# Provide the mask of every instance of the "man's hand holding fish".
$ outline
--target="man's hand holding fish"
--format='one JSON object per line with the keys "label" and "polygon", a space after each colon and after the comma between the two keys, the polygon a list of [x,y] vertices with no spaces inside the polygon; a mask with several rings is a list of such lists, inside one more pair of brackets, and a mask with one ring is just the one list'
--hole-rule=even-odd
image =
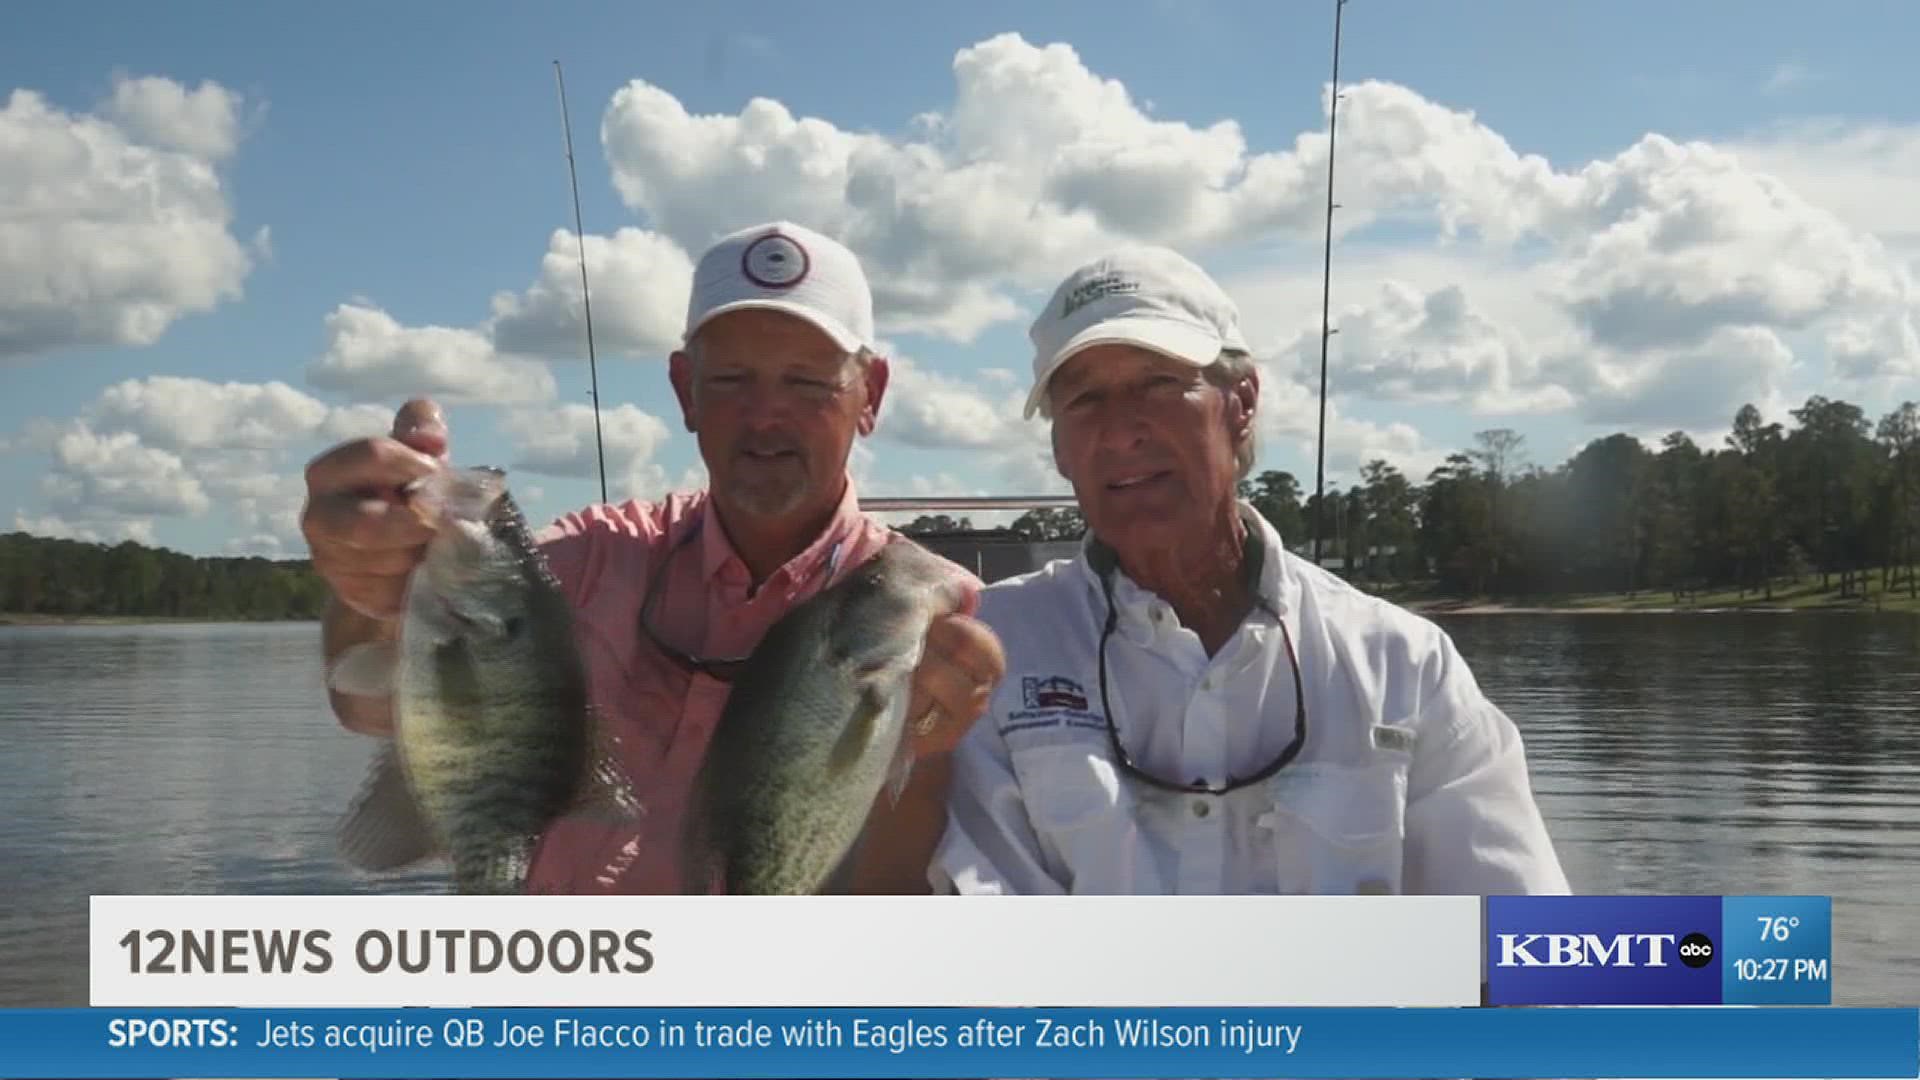
{"label": "man's hand holding fish", "polygon": [[732,891],[927,893],[929,859],[946,823],[946,757],[983,710],[1006,667],[996,636],[974,617],[981,582],[861,512],[847,462],[855,439],[872,434],[888,381],[888,361],[875,350],[871,293],[855,255],[836,241],[798,225],[776,221],[720,239],[696,267],[683,345],[670,356],[670,381],[710,478],[707,489],[591,506],[529,530],[499,470],[453,465],[447,421],[433,402],[417,398],[400,408],[391,437],[344,442],[313,460],[303,526],[317,570],[334,590],[323,633],[332,708],[347,728],[390,738],[342,829],[342,854],[366,871],[390,870],[445,855],[460,891],[636,893]]}

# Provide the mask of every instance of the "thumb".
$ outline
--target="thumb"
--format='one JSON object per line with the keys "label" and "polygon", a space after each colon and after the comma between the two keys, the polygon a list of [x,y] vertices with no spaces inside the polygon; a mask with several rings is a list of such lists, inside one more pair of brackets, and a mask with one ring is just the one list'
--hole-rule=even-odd
{"label": "thumb", "polygon": [[449,456],[450,436],[443,412],[435,402],[426,398],[415,398],[406,402],[396,414],[392,435],[395,439],[424,454],[444,460]]}

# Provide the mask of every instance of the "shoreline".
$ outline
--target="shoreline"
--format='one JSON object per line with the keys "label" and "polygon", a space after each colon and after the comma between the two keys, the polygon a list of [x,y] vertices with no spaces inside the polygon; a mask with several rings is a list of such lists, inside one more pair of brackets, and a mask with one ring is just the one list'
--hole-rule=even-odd
{"label": "shoreline", "polygon": [[[1670,599],[1630,599],[1621,594],[1576,593],[1557,597],[1506,600],[1435,595],[1414,590],[1371,590],[1356,585],[1363,592],[1423,616],[1576,615],[1658,615],[1671,616],[1739,614],[1920,615],[1920,600],[1906,595],[1876,592],[1865,598],[1842,599],[1828,594],[1777,590],[1773,600],[1710,594],[1692,602],[1675,602]],[[0,627],[94,627],[182,625],[258,625],[319,624],[320,617],[243,618],[239,617],[27,613],[0,611]]]}
{"label": "shoreline", "polygon": [[1658,604],[1584,603],[1546,604],[1490,601],[1428,600],[1398,600],[1386,595],[1388,601],[1423,616],[1574,615],[1664,615],[1673,616],[1743,614],[1793,615],[1797,614],[1840,615],[1920,614],[1910,601],[1889,605],[1877,605],[1869,601],[1851,601],[1835,603],[1790,604],[1772,601],[1697,604]]}
{"label": "shoreline", "polygon": [[127,626],[166,625],[236,625],[245,624],[278,625],[290,623],[319,623],[319,618],[292,617],[273,619],[255,619],[228,617],[59,614],[0,612],[0,627]]}

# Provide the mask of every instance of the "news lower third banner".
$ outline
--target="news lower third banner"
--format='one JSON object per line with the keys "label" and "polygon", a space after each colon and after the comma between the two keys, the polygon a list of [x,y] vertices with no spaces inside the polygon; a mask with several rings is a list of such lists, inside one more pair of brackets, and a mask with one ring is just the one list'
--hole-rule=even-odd
{"label": "news lower third banner", "polygon": [[1475,1007],[1347,1009],[494,1009],[0,1010],[0,1054],[6,1076],[48,1078],[374,1077],[897,1078],[1045,1077],[1054,1078],[1368,1077],[1747,1078],[1912,1078],[1920,1061],[1920,1009],[1609,1007],[1493,1009]]}
{"label": "news lower third banner", "polygon": [[90,1009],[0,1010],[0,1074],[46,1078],[303,1077],[1264,1077],[1920,1077],[1920,1009],[1831,1008],[1831,904],[1827,897],[818,897],[100,896],[91,899]]}
{"label": "news lower third banner", "polygon": [[333,1007],[429,1006],[576,1007],[871,1007],[1454,1006],[1493,1005],[1828,1005],[1833,996],[1831,901],[1823,896],[1498,896],[1480,897],[1331,896],[1239,897],[494,897],[416,896],[291,897],[99,896],[91,898],[90,1002],[96,1006]]}
{"label": "news lower third banner", "polygon": [[97,896],[90,899],[90,1003],[95,1006],[320,1007],[868,1007],[1459,1006],[1479,1004],[1482,973],[1480,899],[1473,897],[949,897],[833,896],[829,897]]}

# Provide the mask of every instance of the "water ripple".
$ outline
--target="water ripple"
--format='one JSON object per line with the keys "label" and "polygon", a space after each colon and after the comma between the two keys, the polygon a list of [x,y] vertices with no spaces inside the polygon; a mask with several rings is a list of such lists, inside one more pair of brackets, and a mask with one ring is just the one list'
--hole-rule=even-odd
{"label": "water ripple", "polygon": [[[1920,874],[1920,791],[1910,765],[1920,758],[1920,619],[1729,617],[1541,616],[1442,619],[1487,692],[1521,727],[1538,796],[1576,889],[1587,892],[1808,893],[1834,896],[1835,1003],[1890,1006],[1920,999],[1920,912],[1908,899]],[[436,874],[361,881],[334,860],[330,831],[367,768],[368,743],[339,729],[325,709],[314,626],[0,628],[0,873],[7,895],[0,922],[0,1005],[74,1005],[86,1002],[86,897],[104,893],[394,893],[444,890]]]}

